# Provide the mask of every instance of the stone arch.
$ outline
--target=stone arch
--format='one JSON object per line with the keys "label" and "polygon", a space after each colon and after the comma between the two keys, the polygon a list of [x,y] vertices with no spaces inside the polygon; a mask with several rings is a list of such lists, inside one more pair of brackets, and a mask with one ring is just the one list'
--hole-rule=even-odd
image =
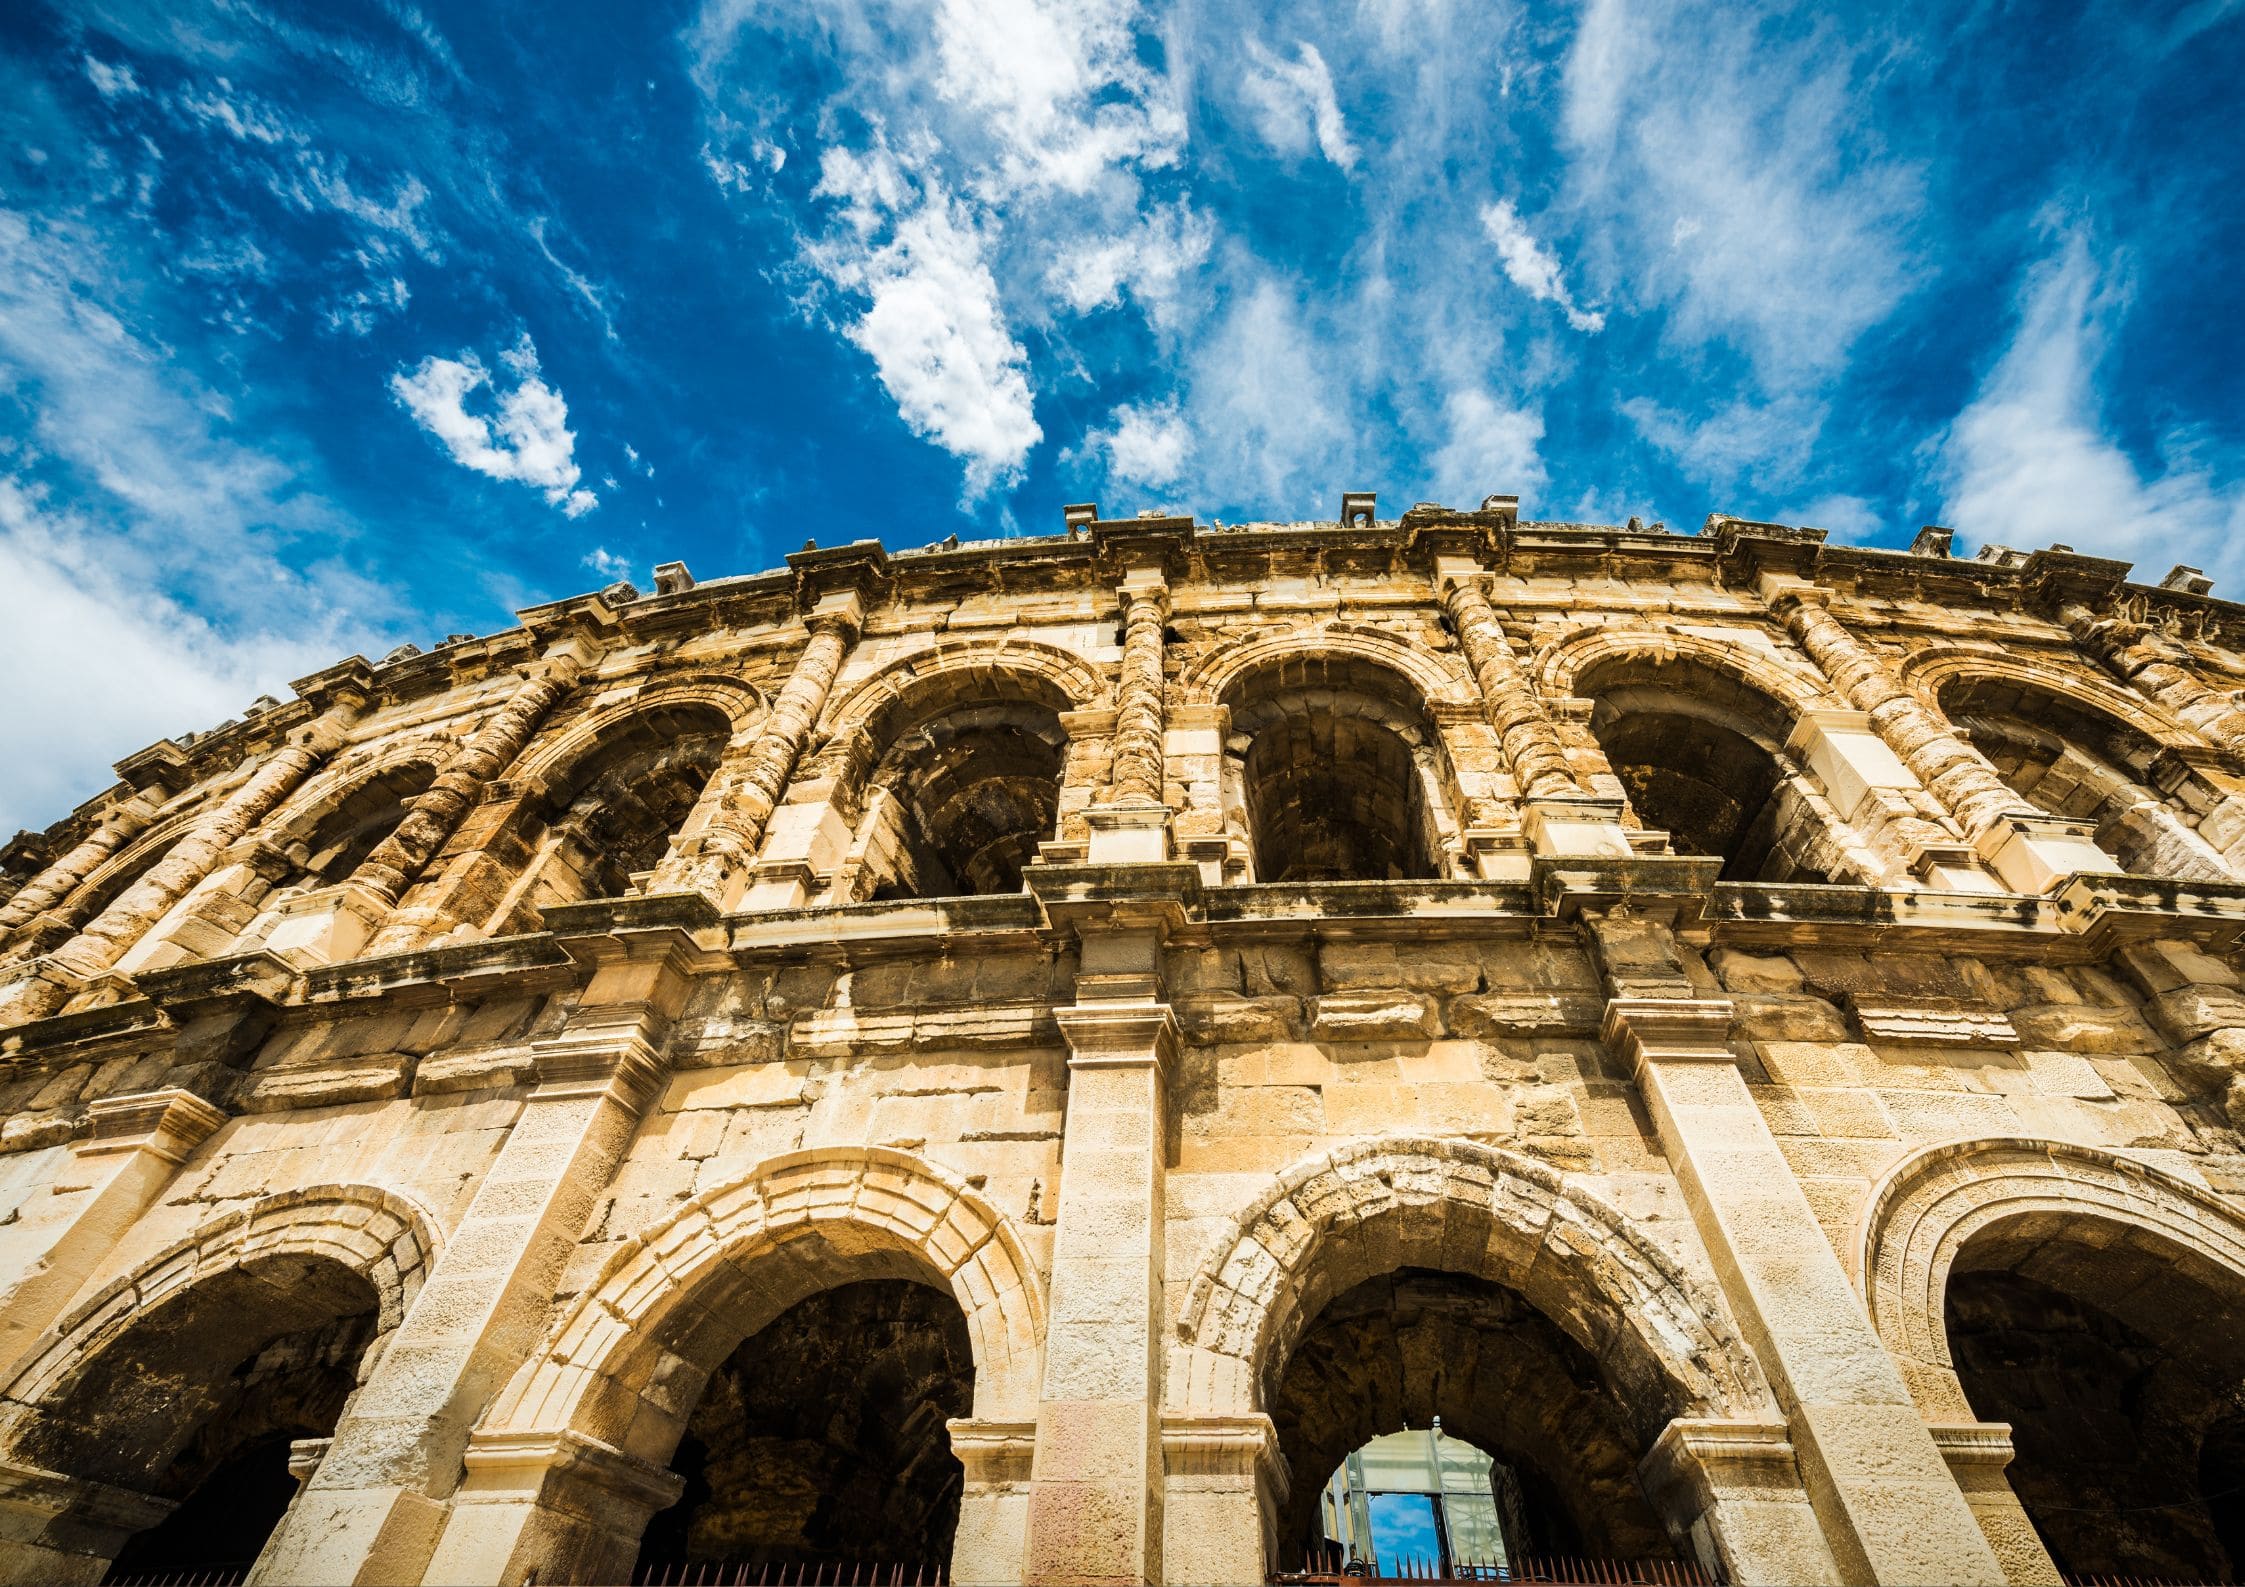
{"label": "stone arch", "polygon": [[381,1342],[397,1327],[438,1253],[436,1225],[423,1208],[392,1190],[338,1183],[267,1196],[213,1220],[103,1287],[63,1317],[0,1394],[0,1463],[10,1468],[11,1502],[0,1516],[0,1574],[11,1580],[94,1580],[111,1561],[155,1568],[183,1543],[167,1522],[192,1518],[189,1535],[215,1521],[228,1535],[223,1546],[254,1552],[288,1504],[290,1440],[331,1436]]}
{"label": "stone arch", "polygon": [[1903,1159],[1875,1187],[1863,1217],[1860,1255],[1865,1295],[1875,1325],[1929,1420],[1970,1414],[1955,1376],[1944,1319],[1944,1295],[1959,1251],[1974,1238],[1996,1231],[2008,1238],[2028,1238],[2059,1225],[2091,1218],[2113,1226],[2121,1240],[2148,1243],[2200,1274],[2245,1296],[2245,1216],[2217,1196],[2141,1162],[2090,1146],[2030,1138],[1980,1138],[1932,1146]]}
{"label": "stone arch", "polygon": [[1775,660],[1671,630],[1611,626],[1581,631],[1551,648],[1541,663],[1549,685],[1589,704],[1587,726],[1635,821],[1666,833],[1677,852],[1721,857],[1725,880],[1786,882],[1866,879],[1876,866],[1851,838],[1820,780],[1787,748],[1800,718],[1830,702],[1829,692]]}
{"label": "stone arch", "polygon": [[281,846],[307,839],[326,816],[350,798],[354,791],[376,780],[418,767],[439,771],[454,749],[453,741],[441,735],[417,735],[409,738],[371,743],[343,753],[315,773],[267,818],[257,835]]}
{"label": "stone arch", "polygon": [[[139,877],[156,865],[210,807],[207,801],[199,801],[162,817],[91,872],[50,912],[66,921],[90,921],[125,892]],[[33,938],[41,924],[37,919],[24,922],[4,957],[13,958],[61,940],[59,936],[43,942]]]}
{"label": "stone arch", "polygon": [[1952,647],[1913,659],[1904,672],[1912,687],[1929,700],[2029,807],[2093,825],[2099,845],[2135,874],[2197,880],[2232,880],[2233,866],[2197,830],[2199,820],[2226,797],[2190,761],[2207,753],[2206,741],[2149,700],[2045,658],[1999,655],[1964,647]]}
{"label": "stone arch", "polygon": [[1822,679],[1803,669],[1752,651],[1674,629],[1600,623],[1566,632],[1540,647],[1530,668],[1540,694],[1549,701],[1580,696],[1579,680],[1601,668],[1636,663],[1694,662],[1778,703],[1790,718],[1811,710],[1845,708],[1846,704]]}
{"label": "stone arch", "polygon": [[1359,625],[1334,623],[1277,635],[1255,635],[1218,646],[1189,669],[1178,682],[1181,700],[1210,706],[1219,702],[1246,676],[1294,660],[1352,657],[1378,665],[1406,680],[1430,713],[1447,706],[1478,709],[1479,699],[1474,683],[1457,662],[1386,631]]}
{"label": "stone arch", "polygon": [[2088,713],[2105,718],[2166,748],[2199,748],[2209,742],[2155,701],[2082,671],[2046,660],[1985,650],[1946,646],[1914,653],[1901,663],[1901,674],[1921,698],[1939,709],[1944,689],[1963,679],[1988,679],[2056,696]]}
{"label": "stone arch", "polygon": [[627,698],[598,706],[582,719],[527,749],[508,778],[528,783],[550,782],[598,751],[603,741],[635,719],[670,707],[703,705],[722,715],[730,725],[732,740],[738,742],[760,725],[767,705],[761,693],[747,682],[722,676],[698,674],[652,681],[631,693]]}
{"label": "stone arch", "polygon": [[1293,1343],[1325,1302],[1366,1278],[1410,1265],[1492,1278],[1517,1290],[1593,1354],[1700,1415],[1742,1414],[1764,1401],[1758,1370],[1716,1301],[1617,1212],[1531,1159],[1469,1140],[1390,1136],[1361,1140],[1309,1158],[1288,1169],[1223,1231],[1194,1277],[1178,1319],[1167,1391],[1171,1410],[1200,1415],[1245,1415],[1260,1411]]}
{"label": "stone arch", "polygon": [[[496,1401],[479,1436],[576,1432],[658,1465],[668,1459],[695,1394],[680,1391],[680,1373],[696,1380],[738,1342],[798,1300],[851,1277],[906,1277],[947,1287],[966,1316],[975,1365],[974,1412],[981,1420],[1026,1421],[1035,1415],[1044,1324],[1043,1286],[1034,1263],[1007,1218],[956,1177],[912,1154],[884,1147],[806,1149],[768,1159],[746,1178],[694,1198],[664,1223],[624,1245]],[[738,1304],[710,1306],[711,1295],[736,1288]],[[752,1294],[745,1288],[744,1272],[758,1275]]]}
{"label": "stone arch", "polygon": [[1028,700],[1057,713],[1096,707],[1111,701],[1113,682],[1075,655],[1045,643],[1008,639],[997,643],[949,642],[910,653],[880,667],[824,709],[816,759],[833,773],[862,777],[896,737],[913,723],[959,704],[1012,696]]}
{"label": "stone arch", "polygon": [[96,1292],[57,1321],[53,1340],[0,1391],[0,1403],[9,1414],[44,1403],[73,1370],[123,1333],[137,1317],[205,1278],[280,1252],[324,1257],[366,1277],[378,1296],[378,1329],[386,1333],[400,1321],[441,1248],[435,1220],[425,1208],[396,1191],[360,1184],[325,1184],[272,1194],[210,1221]]}

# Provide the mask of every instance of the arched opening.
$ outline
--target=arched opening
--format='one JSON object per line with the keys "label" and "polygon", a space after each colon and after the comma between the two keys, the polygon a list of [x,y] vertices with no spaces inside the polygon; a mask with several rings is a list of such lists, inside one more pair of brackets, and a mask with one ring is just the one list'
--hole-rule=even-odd
{"label": "arched opening", "polygon": [[[327,1257],[287,1252],[268,1254],[197,1280],[137,1317],[35,1406],[18,1408],[7,1458],[84,1484],[84,1514],[47,1535],[76,1537],[120,1579],[246,1569],[282,1518],[297,1486],[288,1469],[292,1442],[330,1437],[358,1381],[361,1361],[377,1332],[379,1299],[374,1285],[356,1270]],[[152,1521],[137,1531],[117,1527],[119,1489]]]}
{"label": "arched opening", "polygon": [[867,794],[854,848],[853,896],[879,899],[1020,892],[1024,867],[1055,831],[1067,739],[1057,709],[1049,703],[1024,698],[957,705],[921,720],[891,740],[867,780]]}
{"label": "arched opening", "polygon": [[1574,682],[1577,693],[1595,702],[1589,725],[1635,817],[1647,829],[1665,832],[1676,853],[1721,858],[1723,881],[1824,882],[1833,881],[1839,855],[1828,811],[1805,772],[1783,748],[1790,723],[1778,702],[1713,668],[1683,660],[1631,656],[1588,670]]}
{"label": "arched opening", "polygon": [[529,927],[540,909],[577,900],[623,897],[637,892],[664,857],[700,799],[732,734],[732,722],[716,707],[696,701],[675,701],[649,707],[610,725],[592,748],[561,770],[524,814],[516,841],[526,858],[527,885],[519,888],[502,930]]}
{"label": "arched opening", "polygon": [[411,803],[430,788],[437,772],[433,763],[416,762],[394,767],[362,780],[322,815],[297,848],[290,848],[295,871],[282,885],[306,889],[328,886],[349,879],[372,851],[402,822]]}
{"label": "arched opening", "polygon": [[[1411,1540],[1414,1520],[1440,1535],[1442,1556],[1452,1565],[1519,1564],[1524,1559],[1555,1556],[1666,1561],[1683,1570],[1667,1532],[1637,1485],[1637,1465],[1675,1409],[1665,1396],[1619,1392],[1595,1357],[1527,1299],[1507,1285],[1463,1274],[1407,1267],[1360,1282],[1328,1303],[1308,1325],[1277,1376],[1268,1407],[1287,1467],[1297,1475],[1277,1524],[1278,1570],[1345,1566],[1353,1535],[1334,1511],[1335,1485],[1313,1486],[1316,1473],[1333,1473],[1345,1483],[1367,1451],[1389,1455],[1462,1444],[1431,1472],[1456,1498],[1388,1505],[1405,1563],[1425,1549]],[[1410,1493],[1389,1472],[1387,1493]],[[1363,1518],[1378,1533],[1379,1517],[1368,1508]],[[1439,1420],[1442,1442],[1425,1437]]]}
{"label": "arched opening", "polygon": [[2056,1564],[2071,1576],[2119,1576],[2176,1581],[2231,1582],[2245,1576],[2240,1521],[2245,1505],[2245,1289],[2232,1275],[2145,1232],[2091,1219],[2039,1215],[1995,1224],[1963,1245],[1951,1270],[1944,1300],[1945,1335],[1959,1384],[1979,1419],[2010,1424],[2016,1454],[2007,1472],[2011,1487]]}
{"label": "arched opening", "polygon": [[717,1564],[807,1572],[826,1568],[901,1568],[906,1579],[940,1576],[949,1561],[959,1517],[963,1468],[950,1449],[947,1421],[972,1409],[973,1368],[966,1320],[950,1293],[911,1279],[854,1281],[808,1296],[750,1335],[714,1369],[687,1421],[670,1466],[687,1484],[679,1502],[650,1519],[640,1550],[639,1573]]}
{"label": "arched opening", "polygon": [[1458,805],[1434,725],[1410,682],[1381,665],[1350,656],[1293,657],[1249,672],[1224,692],[1231,728],[1225,756],[1225,803],[1244,826],[1255,880],[1266,883],[1417,879],[1441,876]]}
{"label": "arched opening", "polygon": [[[1960,675],[1944,680],[1937,695],[1942,709],[2007,784],[2031,806],[2051,815],[2093,823],[2098,844],[2132,874],[2216,880],[2229,879],[2228,867],[2195,830],[2198,814],[2186,799],[2163,794],[2154,787],[2162,747],[2140,729],[2059,694],[1998,676]],[[2200,794],[2209,806],[2216,795],[2186,776],[2175,788],[2179,795]]]}

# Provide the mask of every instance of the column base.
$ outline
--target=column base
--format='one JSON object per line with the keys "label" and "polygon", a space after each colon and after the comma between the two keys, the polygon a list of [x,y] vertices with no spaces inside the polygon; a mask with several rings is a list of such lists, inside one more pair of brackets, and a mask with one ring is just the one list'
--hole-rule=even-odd
{"label": "column base", "polygon": [[1084,813],[1088,830],[1087,863],[1098,865],[1169,862],[1173,855],[1169,810],[1164,805],[1131,803],[1091,807]]}
{"label": "column base", "polygon": [[1621,822],[1623,802],[1584,796],[1576,798],[1545,798],[1526,802],[1523,807],[1523,829],[1536,855],[1617,859],[1630,859],[1637,853],[1627,828]]}
{"label": "column base", "polygon": [[264,942],[265,949],[302,968],[348,961],[381,930],[393,902],[371,887],[348,881],[292,898],[278,908],[276,923]]}
{"label": "column base", "polygon": [[2033,896],[2044,894],[2065,877],[2076,874],[2123,874],[2121,865],[2094,843],[2095,827],[2090,823],[2027,813],[2015,813],[2000,818],[1976,837],[1972,846],[2012,891]]}

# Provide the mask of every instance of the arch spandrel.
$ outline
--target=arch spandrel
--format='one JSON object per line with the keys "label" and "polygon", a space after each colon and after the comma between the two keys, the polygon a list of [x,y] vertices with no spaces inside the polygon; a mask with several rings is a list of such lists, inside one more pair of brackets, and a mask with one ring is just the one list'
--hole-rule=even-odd
{"label": "arch spandrel", "polygon": [[1292,661],[1356,660],[1384,668],[1404,681],[1431,716],[1446,706],[1479,710],[1479,698],[1474,682],[1455,658],[1434,652],[1391,632],[1362,625],[1335,623],[1278,634],[1254,634],[1219,645],[1186,670],[1177,684],[1179,702],[1213,707],[1251,676]]}
{"label": "arch spandrel", "polygon": [[766,1321],[818,1289],[865,1277],[903,1277],[949,1289],[966,1317],[975,1367],[974,1406],[978,1419],[1025,1422],[1035,1415],[1045,1315],[1042,1280],[1011,1222],[955,1176],[906,1151],[867,1147],[809,1149],[768,1159],[744,1178],[703,1194],[616,1253],[491,1408],[483,1435],[580,1433],[661,1464],[709,1369]]}
{"label": "arch spandrel", "polygon": [[2150,1242],[2177,1261],[2220,1279],[2231,1292],[2245,1297],[2245,1212],[2216,1194],[2132,1158],[2089,1146],[2030,1138],[1981,1138],[1930,1146],[1897,1163],[1874,1188],[1863,1217],[1859,1250],[1866,1303],[1880,1337],[1900,1364],[1923,1413],[1935,1420],[1970,1416],[1950,1353],[1944,1310],[1949,1276],[1965,1246],[1980,1237],[2029,1239],[2063,1230],[2078,1237],[2087,1227],[2102,1226],[2106,1237]]}
{"label": "arch spandrel", "polygon": [[1296,1339],[1327,1301],[1371,1277],[1408,1266],[1485,1276],[1515,1289],[1578,1342],[1675,1404],[1679,1414],[1741,1415],[1760,1410],[1768,1400],[1758,1370],[1715,1299],[1617,1212],[1531,1159],[1471,1141],[1395,1136],[1358,1141],[1298,1162],[1230,1223],[1192,1280],[1175,1326],[1166,1393],[1170,1411],[1195,1415],[1240,1416],[1261,1412]]}

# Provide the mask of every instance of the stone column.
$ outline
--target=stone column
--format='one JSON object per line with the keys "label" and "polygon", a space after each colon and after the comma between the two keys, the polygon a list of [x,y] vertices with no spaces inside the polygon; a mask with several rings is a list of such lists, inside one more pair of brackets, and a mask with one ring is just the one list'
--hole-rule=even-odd
{"label": "stone column", "polygon": [[2022,893],[2041,894],[2065,876],[2080,872],[2115,873],[2120,867],[2095,846],[2089,825],[2044,815],[2013,791],[1937,712],[1918,698],[1881,657],[1824,608],[1825,592],[1805,583],[1765,577],[1764,596],[1794,638],[1917,779],[1954,815],[1970,844],[2010,889]]}
{"label": "stone column", "polygon": [[420,1582],[447,1533],[489,1524],[493,1511],[449,1508],[481,1409],[532,1350],[548,1317],[558,1275],[667,1070],[660,1049],[687,991],[690,944],[680,933],[573,942],[572,951],[596,964],[577,1011],[560,1035],[533,1044],[538,1080],[503,1148],[337,1429],[330,1449],[257,1562],[252,1582]]}
{"label": "stone column", "polygon": [[503,706],[473,732],[445,764],[428,789],[412,801],[403,820],[363,860],[350,879],[395,905],[445,844],[490,783],[509,768],[556,705],[598,655],[584,640],[572,638],[550,651],[541,666],[520,684]]}
{"label": "stone column", "polygon": [[139,791],[112,807],[95,830],[24,884],[0,909],[0,942],[21,928],[43,919],[66,928],[80,923],[69,915],[51,915],[90,875],[148,828],[164,801],[159,792]]}
{"label": "stone column", "polygon": [[728,756],[713,774],[719,789],[708,823],[698,838],[676,850],[658,866],[651,892],[700,892],[725,912],[740,901],[767,830],[863,620],[863,599],[851,590],[827,596],[814,607],[809,618],[810,637],[756,737],[740,757]]}
{"label": "stone column", "polygon": [[1276,1559],[1276,1521],[1289,1489],[1289,1476],[1273,1423],[1264,1415],[1198,1415],[1171,1412],[1161,1418],[1164,1461],[1163,1562],[1167,1581],[1181,1587],[1207,1583],[1252,1583],[1265,1580],[1270,1567],[1291,1568],[1293,1562]]}
{"label": "stone column", "polygon": [[1977,854],[1936,817],[1937,804],[1874,728],[1868,715],[1862,711],[1808,710],[1798,716],[1785,747],[1816,775],[1838,819],[1851,825],[1899,882],[1913,876],[1944,890],[1991,892],[1999,885],[1980,863]]}
{"label": "stone column", "polygon": [[1503,633],[1502,625],[1482,588],[1483,569],[1469,557],[1436,556],[1434,580],[1478,686],[1485,713],[1496,732],[1502,756],[1522,800],[1522,825],[1536,854],[1623,860],[1633,855],[1618,802],[1592,796],[1574,775],[1562,738]]}
{"label": "stone column", "polygon": [[1502,625],[1482,588],[1480,568],[1461,559],[1443,558],[1437,560],[1436,584],[1479,688],[1487,715],[1498,733],[1506,762],[1524,800],[1576,798],[1585,792],[1573,774],[1562,742],[1504,634]]}
{"label": "stone column", "polygon": [[1862,1583],[2002,1583],[2004,1574],[1747,1085],[1729,1046],[1734,1014],[1728,1001],[1700,997],[1683,971],[1665,924],[1611,914],[1592,923],[1592,936],[1610,994],[1603,1037],[1630,1066],[1730,1305],[1778,1397],[1809,1497],[1843,1580]]}
{"label": "stone column", "polygon": [[1162,1581],[1160,1372],[1164,1224],[1166,1077],[1178,1043],[1174,1017],[1158,998],[1159,932],[1083,931],[1077,1005],[1055,1011],[1071,1054],[1054,1243],[1045,1367],[1031,1476],[1027,1581],[1059,1587],[1110,1584],[1145,1587]]}
{"label": "stone column", "polygon": [[2009,1424],[1963,1422],[1934,1424],[1929,1428],[1992,1550],[2014,1587],[2064,1587],[2064,1579],[2004,1474],[2015,1453]]}
{"label": "stone column", "polygon": [[396,908],[495,781],[510,768],[549,715],[598,656],[597,646],[578,635],[555,645],[506,701],[454,750],[428,788],[408,805],[403,819],[346,880],[290,902],[265,946],[296,963],[336,962],[362,952],[374,955],[411,950],[450,920],[443,907],[429,904],[401,912]]}
{"label": "stone column", "polygon": [[1716,1574],[1736,1583],[1836,1584],[1842,1579],[1805,1490],[1794,1447],[1782,1422],[1679,1417],[1668,1425],[1638,1468],[1645,1494],[1665,1520],[1690,1539],[1696,1556]]}
{"label": "stone column", "polygon": [[964,1469],[960,1508],[951,1562],[952,1587],[1006,1587],[1021,1582],[1037,1424],[956,1418],[947,1423],[952,1450]]}
{"label": "stone column", "polygon": [[21,965],[0,994],[0,1026],[40,1018],[55,1011],[90,982],[105,973],[205,877],[215,863],[296,788],[311,771],[338,748],[365,706],[365,696],[353,690],[296,733],[212,812],[197,822],[146,874],[53,955]]}
{"label": "stone column", "polygon": [[1166,583],[1154,572],[1128,578],[1118,594],[1122,604],[1124,641],[1113,750],[1113,803],[1162,804],[1164,800],[1164,733],[1165,723],[1164,644],[1169,597]]}
{"label": "stone column", "polygon": [[604,1582],[628,1580],[648,1521],[677,1500],[686,1485],[680,1476],[579,1433],[527,1434],[511,1433],[472,1434],[464,1458],[466,1476],[452,1503],[452,1516],[424,1578],[431,1583]]}
{"label": "stone column", "polygon": [[225,1113],[189,1091],[174,1088],[93,1101],[88,1135],[71,1147],[46,1190],[28,1199],[0,1232],[0,1384],[9,1383],[42,1344],[44,1333],[123,1236],[171,1182],[180,1164],[227,1119]]}
{"label": "stone column", "polygon": [[2082,602],[2068,601],[2059,606],[2058,617],[2079,646],[2140,695],[2160,704],[2205,735],[2209,742],[2232,753],[2245,754],[2245,707],[2203,683],[2191,672],[2187,653],[2154,629],[2116,617],[2100,617]]}

